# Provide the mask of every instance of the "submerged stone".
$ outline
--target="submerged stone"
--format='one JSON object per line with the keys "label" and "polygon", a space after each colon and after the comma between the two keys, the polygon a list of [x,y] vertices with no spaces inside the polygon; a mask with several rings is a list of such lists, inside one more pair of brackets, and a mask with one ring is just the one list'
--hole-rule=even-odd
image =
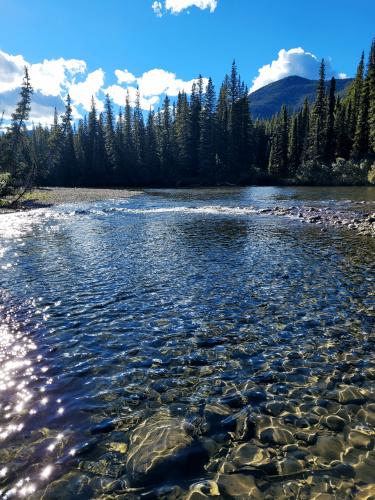
{"label": "submerged stone", "polygon": [[338,432],[342,431],[346,424],[345,420],[338,416],[334,415],[330,415],[326,417],[323,417],[322,421],[321,421],[324,426],[334,431]]}
{"label": "submerged stone", "polygon": [[344,450],[343,443],[341,439],[335,436],[327,436],[323,435],[318,437],[316,445],[311,448],[311,452],[317,456],[321,457],[325,460],[330,462],[336,460],[340,460],[341,454]]}
{"label": "submerged stone", "polygon": [[173,418],[164,414],[158,414],[147,419],[131,433],[128,457],[126,464],[126,469],[132,484],[147,484],[151,482],[161,480],[164,476],[173,477],[186,476],[200,471],[208,458],[207,450],[194,439],[194,428],[181,418]]}
{"label": "submerged stone", "polygon": [[224,474],[219,476],[218,480],[218,484],[219,490],[221,494],[224,498],[236,498],[240,499],[250,498],[255,500],[264,498],[261,492],[257,486],[254,477],[248,475],[240,474]]}
{"label": "submerged stone", "polygon": [[276,445],[284,445],[291,444],[295,442],[293,435],[289,430],[281,428],[270,427],[263,430],[260,434],[260,440],[265,443]]}

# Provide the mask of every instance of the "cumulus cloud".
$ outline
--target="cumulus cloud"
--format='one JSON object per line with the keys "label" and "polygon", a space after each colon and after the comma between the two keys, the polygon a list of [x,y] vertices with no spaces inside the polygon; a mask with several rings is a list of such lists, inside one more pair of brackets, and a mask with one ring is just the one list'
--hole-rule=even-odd
{"label": "cumulus cloud", "polygon": [[[29,63],[22,55],[12,55],[0,50],[0,110],[4,112],[5,119],[9,119],[10,115],[17,103],[19,96],[19,89],[22,83],[25,66],[28,67],[31,80],[34,91],[30,120],[43,123],[50,123],[53,118],[55,106],[60,112],[63,108],[63,100],[72,85],[74,85],[77,76],[82,75],[87,71],[86,63],[82,60],[61,58],[57,59],[49,60],[34,64]],[[78,112],[74,107],[76,116],[78,116]]]}
{"label": "cumulus cloud", "polygon": [[0,92],[4,92],[9,90],[13,90],[21,85],[25,66],[29,68],[29,73],[34,89],[45,95],[51,95],[58,96],[65,90],[78,74],[83,74],[86,70],[86,64],[83,60],[70,59],[66,60],[62,58],[51,60],[45,60],[41,63],[31,64],[20,55],[14,56],[0,50]]}
{"label": "cumulus cloud", "polygon": [[105,74],[102,69],[98,69],[88,74],[86,80],[82,82],[74,83],[69,87],[69,93],[74,105],[78,106],[82,106],[86,111],[90,110],[91,106],[92,96],[94,98],[98,111],[102,111],[104,108],[102,101],[98,98],[98,94],[101,90],[104,84],[104,78]]}
{"label": "cumulus cloud", "polygon": [[[117,105],[124,105],[127,93],[129,91],[130,102],[134,104],[138,89],[140,96],[140,104],[142,109],[147,110],[160,103],[160,97],[166,94],[172,97],[177,96],[180,90],[190,94],[193,83],[197,81],[196,79],[184,81],[184,80],[177,78],[176,74],[160,69],[155,68],[142,74],[141,76],[137,77],[126,71],[126,78],[119,77],[119,70],[114,71],[119,83],[131,83],[134,85],[119,86],[121,85],[112,85],[107,88],[102,90],[109,95]],[[208,80],[204,78],[204,84],[206,85]],[[131,81],[127,76],[131,75]]]}
{"label": "cumulus cloud", "polygon": [[[288,50],[281,49],[278,54],[278,58],[272,62],[261,67],[258,71],[258,76],[254,79],[250,92],[252,92],[268,84],[279,80],[285,77],[294,75],[310,79],[317,79],[319,75],[320,59],[312,53],[306,52],[303,48],[299,47]],[[326,74],[327,78],[334,76],[340,78],[347,78],[347,74],[341,73],[337,74],[333,71],[330,60],[326,60]]]}
{"label": "cumulus cloud", "polygon": [[174,14],[178,14],[187,9],[191,7],[196,7],[202,10],[209,9],[211,13],[214,12],[217,6],[218,0],[164,0],[164,2],[158,1],[153,1],[152,8],[158,17],[162,17],[163,13],[163,10],[168,11]]}
{"label": "cumulus cloud", "polygon": [[[178,78],[176,74],[159,68],[155,68],[136,76],[127,69],[116,69],[113,74],[118,83],[112,84],[106,83],[106,75],[101,68],[88,72],[86,62],[78,59],[60,59],[46,60],[32,65],[21,55],[11,55],[0,51],[0,113],[4,110],[5,120],[9,119],[19,99],[19,93],[24,73],[24,67],[28,66],[32,85],[34,89],[30,121],[48,124],[53,120],[54,108],[61,114],[64,110],[64,101],[68,92],[72,98],[73,115],[75,119],[81,118],[83,113],[90,110],[92,97],[94,98],[98,111],[102,111],[104,107],[103,103],[105,94],[109,94],[116,105],[123,106],[128,92],[131,104],[135,103],[139,91],[141,109],[148,110],[159,105],[162,97],[167,94],[172,97],[177,96],[179,91],[191,92],[191,87],[196,80],[185,80]],[[207,85],[207,78],[203,81]]]}
{"label": "cumulus cloud", "polygon": [[135,76],[126,69],[124,70],[120,70],[118,69],[114,71],[117,78],[118,83],[120,84],[124,83],[126,84],[135,82],[136,78]]}

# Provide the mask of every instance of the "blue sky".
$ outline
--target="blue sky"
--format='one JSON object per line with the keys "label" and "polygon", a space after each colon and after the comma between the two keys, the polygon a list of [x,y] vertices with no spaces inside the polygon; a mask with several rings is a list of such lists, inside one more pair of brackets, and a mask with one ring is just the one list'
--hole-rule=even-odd
{"label": "blue sky", "polygon": [[[316,77],[317,61],[323,57],[329,60],[329,73],[353,76],[362,50],[367,50],[374,35],[375,0],[306,1],[288,0],[161,0],[157,3],[153,0],[63,0],[0,0],[1,21],[0,46],[0,106],[10,108],[19,80],[19,73],[12,80],[11,71],[17,72],[23,63],[35,65],[32,73],[37,92],[35,97],[40,109],[33,119],[47,120],[48,107],[60,102],[68,90],[74,94],[77,116],[86,110],[92,92],[96,95],[99,106],[107,89],[115,101],[122,102],[125,88],[140,86],[144,95],[144,107],[157,106],[161,95],[168,89],[172,95],[180,88],[187,88],[197,75],[212,76],[218,86],[231,64],[232,59],[236,58],[241,74],[250,87],[262,68],[256,87],[292,73],[310,77]],[[116,70],[129,72],[115,74]]]}

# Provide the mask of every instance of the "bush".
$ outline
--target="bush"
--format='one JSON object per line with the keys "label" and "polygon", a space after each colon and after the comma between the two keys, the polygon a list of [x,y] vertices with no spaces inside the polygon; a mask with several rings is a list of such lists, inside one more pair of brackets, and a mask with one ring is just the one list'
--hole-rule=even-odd
{"label": "bush", "polygon": [[313,185],[328,185],[332,184],[332,180],[331,169],[327,165],[321,164],[313,160],[310,160],[305,162],[297,169],[296,176],[297,181],[302,184]]}
{"label": "bush", "polygon": [[368,162],[364,161],[359,164],[351,160],[346,160],[342,158],[337,158],[335,162],[332,165],[332,173],[333,179],[335,184],[344,185],[363,185],[367,184],[367,176],[369,168]]}
{"label": "bush", "polygon": [[11,191],[12,178],[10,173],[6,172],[2,173],[0,173],[0,198],[8,195]]}
{"label": "bush", "polygon": [[370,168],[368,172],[368,176],[367,177],[369,183],[373,185],[375,185],[375,162]]}

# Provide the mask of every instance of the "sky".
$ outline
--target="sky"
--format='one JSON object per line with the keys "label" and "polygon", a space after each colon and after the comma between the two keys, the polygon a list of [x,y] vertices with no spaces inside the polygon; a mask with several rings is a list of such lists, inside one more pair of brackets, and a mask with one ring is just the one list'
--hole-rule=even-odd
{"label": "sky", "polygon": [[127,88],[133,103],[139,87],[142,109],[157,108],[166,92],[173,97],[181,90],[190,91],[192,83],[197,76],[212,77],[217,89],[235,58],[241,75],[251,91],[289,75],[317,78],[320,59],[324,58],[327,63],[327,76],[345,77],[354,75],[362,50],[368,51],[372,39],[375,35],[375,0],[316,0],[312,1],[288,0],[105,0],[0,0],[0,113],[4,110],[7,119],[16,103],[24,65],[28,66],[35,91],[31,119],[36,122],[50,123],[55,105],[61,113],[67,92],[72,96],[75,118],[81,117],[89,110],[92,94],[99,110],[103,109],[104,96],[108,93],[116,105],[124,105]]}

